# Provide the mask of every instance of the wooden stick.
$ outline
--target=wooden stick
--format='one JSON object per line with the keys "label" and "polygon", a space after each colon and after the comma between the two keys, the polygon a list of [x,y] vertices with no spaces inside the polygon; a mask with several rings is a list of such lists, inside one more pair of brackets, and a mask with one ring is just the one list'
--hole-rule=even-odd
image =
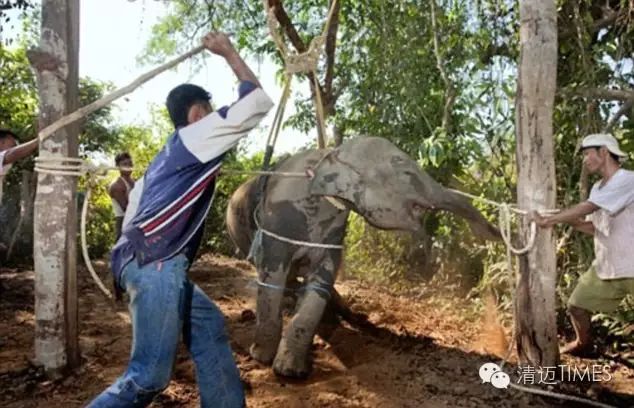
{"label": "wooden stick", "polygon": [[140,76],[135,80],[122,88],[118,89],[96,101],[89,104],[69,114],[64,116],[50,125],[46,127],[39,132],[40,141],[42,141],[64,127],[75,122],[100,109],[106,106],[115,100],[131,92],[159,74],[175,66],[181,62],[197,54],[206,48],[202,44],[172,60]]}

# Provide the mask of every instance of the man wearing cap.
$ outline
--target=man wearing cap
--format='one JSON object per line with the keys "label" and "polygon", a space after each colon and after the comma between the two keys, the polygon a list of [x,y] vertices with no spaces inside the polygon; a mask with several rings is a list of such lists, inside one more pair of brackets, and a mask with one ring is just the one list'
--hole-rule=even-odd
{"label": "man wearing cap", "polygon": [[568,309],[577,338],[562,349],[562,353],[582,355],[592,349],[591,318],[592,313],[599,312],[609,313],[617,309],[622,300],[629,294],[634,295],[634,252],[631,245],[634,234],[634,172],[620,168],[620,161],[628,156],[619,147],[617,140],[611,134],[591,134],[582,141],[583,162],[589,172],[599,174],[602,178],[593,185],[589,198],[585,201],[552,216],[533,215],[538,226],[547,228],[559,223],[568,223],[578,230],[594,236],[595,255],[596,259],[588,271],[581,276],[568,302]]}

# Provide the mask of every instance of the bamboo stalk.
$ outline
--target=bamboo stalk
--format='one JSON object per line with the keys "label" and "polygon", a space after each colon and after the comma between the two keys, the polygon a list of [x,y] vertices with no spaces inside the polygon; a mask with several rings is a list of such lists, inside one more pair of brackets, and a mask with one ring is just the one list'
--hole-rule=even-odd
{"label": "bamboo stalk", "polygon": [[159,74],[177,65],[181,62],[197,54],[206,48],[202,44],[164,64],[159,66],[140,76],[128,85],[118,89],[94,102],[82,107],[71,113],[64,116],[39,132],[39,139],[42,141],[64,127],[69,125],[106,106],[115,100],[125,95],[130,93]]}

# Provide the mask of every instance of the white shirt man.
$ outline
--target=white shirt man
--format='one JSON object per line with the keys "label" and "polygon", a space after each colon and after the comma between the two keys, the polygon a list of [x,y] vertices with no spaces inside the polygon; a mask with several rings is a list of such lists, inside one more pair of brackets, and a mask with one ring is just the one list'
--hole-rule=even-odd
{"label": "white shirt man", "polygon": [[590,173],[600,174],[602,178],[593,187],[588,200],[552,216],[544,217],[535,214],[535,220],[540,227],[549,227],[558,223],[567,223],[573,225],[576,229],[594,236],[595,251],[596,259],[591,268],[581,276],[568,302],[568,308],[577,339],[565,347],[561,352],[581,355],[591,350],[592,346],[591,323],[592,312],[611,312],[618,308],[623,299],[629,294],[634,295],[634,252],[631,247],[634,234],[634,172],[620,168],[620,161],[628,155],[620,149],[615,137],[608,134],[592,134],[583,139],[582,146],[584,164]]}

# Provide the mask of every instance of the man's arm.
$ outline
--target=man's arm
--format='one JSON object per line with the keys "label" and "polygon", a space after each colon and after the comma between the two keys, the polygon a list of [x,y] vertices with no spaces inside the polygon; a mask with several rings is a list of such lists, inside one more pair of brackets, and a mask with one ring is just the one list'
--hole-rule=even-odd
{"label": "man's arm", "polygon": [[109,194],[112,199],[116,200],[124,212],[127,208],[128,204],[128,197],[126,188],[122,186],[120,182],[115,182],[109,189]]}
{"label": "man's arm", "polygon": [[566,223],[574,226],[579,223],[579,220],[599,209],[600,207],[589,201],[585,201],[565,210],[553,215],[547,216],[542,216],[536,212],[533,213],[533,218],[537,225],[544,228],[551,227],[556,224],[562,223]]}
{"label": "man's arm", "polygon": [[595,228],[593,223],[590,221],[580,220],[576,223],[572,224],[572,225],[576,230],[586,234],[591,235],[593,236],[595,232]]}
{"label": "man's arm", "polygon": [[6,151],[2,165],[12,164],[32,154],[37,150],[39,143],[39,138],[36,138],[28,142],[18,146],[12,148]]}
{"label": "man's arm", "polygon": [[250,81],[258,87],[262,87],[255,75],[232,45],[227,35],[222,33],[213,32],[206,35],[203,40],[203,45],[213,53],[224,57],[236,76],[241,81]]}

